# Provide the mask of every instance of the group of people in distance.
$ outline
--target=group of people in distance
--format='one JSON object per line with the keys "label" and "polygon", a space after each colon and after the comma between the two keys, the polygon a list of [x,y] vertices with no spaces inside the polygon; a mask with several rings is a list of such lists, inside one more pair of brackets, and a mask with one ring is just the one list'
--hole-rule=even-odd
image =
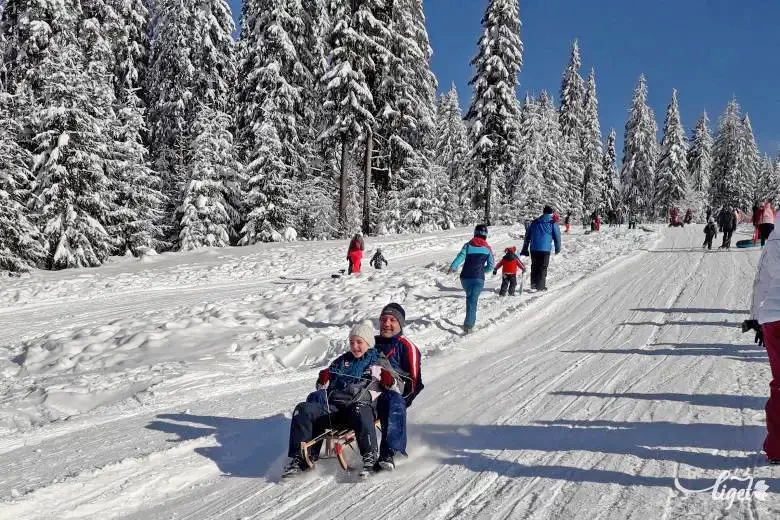
{"label": "group of people in distance", "polygon": [[[714,216],[710,207],[706,211],[706,218],[707,222],[704,229],[705,239],[702,247],[711,250],[713,240],[719,231],[724,235],[720,249],[730,249],[732,237],[741,219],[741,215],[738,209],[726,204],[720,208]],[[768,199],[762,203],[753,205],[751,221],[754,227],[753,246],[760,242],[761,248],[765,245],[767,240],[774,229],[774,223],[776,215],[772,199]]]}
{"label": "group of people in distance", "polygon": [[[356,443],[362,458],[361,477],[379,471],[393,471],[395,453],[406,453],[406,410],[423,388],[419,350],[403,333],[406,317],[405,309],[399,303],[390,303],[383,308],[379,316],[380,334],[375,336],[372,323],[368,321],[355,325],[348,334],[349,350],[332,361],[328,367],[319,372],[315,390],[293,412],[289,437],[288,461],[282,476],[288,478],[311,469],[301,450],[301,443],[311,441],[336,425],[354,430]],[[322,442],[318,442],[309,449],[308,459],[315,462],[319,456]],[[381,426],[381,441],[377,442],[375,423],[378,419]]]}

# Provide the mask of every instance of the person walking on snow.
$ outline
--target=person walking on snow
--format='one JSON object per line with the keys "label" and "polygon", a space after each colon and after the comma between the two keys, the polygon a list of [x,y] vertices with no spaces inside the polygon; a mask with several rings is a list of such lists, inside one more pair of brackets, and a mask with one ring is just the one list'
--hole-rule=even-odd
{"label": "person walking on snow", "polygon": [[774,230],[775,212],[772,199],[767,199],[759,211],[759,217],[757,220],[760,241],[761,243],[761,248],[765,246],[767,240]]}
{"label": "person walking on snow", "polygon": [[560,229],[552,220],[553,209],[549,206],[544,206],[543,215],[534,220],[526,236],[520,256],[531,256],[531,290],[547,290],[546,279],[550,256],[554,243],[556,255],[560,253],[561,247]]}
{"label": "person walking on snow", "polygon": [[506,295],[508,290],[509,296],[514,296],[517,283],[517,274],[518,268],[523,274],[525,271],[525,267],[520,260],[516,253],[517,248],[513,246],[505,249],[505,254],[493,270],[493,276],[497,275],[498,270],[502,268],[502,282],[499,294],[502,297]]}
{"label": "person walking on snow", "polygon": [[723,233],[723,242],[719,249],[730,249],[731,245],[731,240],[733,232],[736,230],[736,224],[737,220],[733,209],[729,205],[718,214],[718,224]]}
{"label": "person walking on snow", "polygon": [[[466,294],[467,300],[467,305],[466,315],[463,326],[464,332],[468,334],[473,330],[476,321],[478,300],[485,284],[485,274],[491,272],[494,266],[494,259],[492,250],[487,242],[488,232],[488,226],[481,224],[475,227],[473,239],[465,244],[449,268],[448,273],[454,273],[463,264],[463,268],[460,277],[462,286]],[[533,228],[533,223],[529,229]]]}
{"label": "person walking on snow", "polygon": [[392,391],[382,392],[377,401],[377,414],[381,424],[381,441],[377,469],[391,471],[395,468],[394,457],[396,453],[406,454],[406,410],[424,388],[421,373],[420,351],[403,333],[405,322],[405,310],[399,303],[390,303],[383,308],[380,315],[380,335],[375,338],[377,348],[389,361],[396,372],[402,377],[403,383],[400,393]]}
{"label": "person walking on snow", "polygon": [[[356,442],[363,459],[363,476],[373,472],[378,459],[378,453],[375,427],[377,399],[381,393],[389,390],[400,391],[402,382],[389,360],[375,348],[373,325],[368,321],[351,328],[349,336],[349,351],[336,358],[326,369],[320,371],[316,386],[318,391],[309,395],[306,401],[298,404],[293,412],[290,430],[288,454],[290,459],[284,470],[283,477],[289,477],[310,469],[301,452],[301,443],[310,441],[319,436],[334,425],[344,426],[354,430]],[[311,448],[309,456],[312,461],[318,459],[321,442]]]}
{"label": "person walking on snow", "polygon": [[353,274],[360,273],[364,247],[364,242],[362,233],[358,232],[350,242],[348,250],[347,259],[349,263],[348,274]]}
{"label": "person walking on snow", "polygon": [[571,212],[569,211],[566,216],[564,221],[565,227],[565,233],[569,233],[570,232],[571,218]]}
{"label": "person walking on snow", "polygon": [[382,262],[387,267],[388,263],[382,253],[381,248],[378,248],[368,264],[378,270],[382,270]]}
{"label": "person walking on snow", "polygon": [[767,434],[763,444],[763,449],[771,464],[780,464],[780,236],[772,234],[769,238],[760,258],[758,269],[754,283],[751,310],[751,319],[744,321],[742,327],[743,333],[752,330],[756,333],[755,342],[764,346],[767,352],[772,378],[770,385],[770,395],[765,407]]}
{"label": "person walking on snow", "polygon": [[717,237],[717,228],[714,220],[711,216],[704,229],[705,237],[703,248],[712,249],[712,245],[713,239]]}

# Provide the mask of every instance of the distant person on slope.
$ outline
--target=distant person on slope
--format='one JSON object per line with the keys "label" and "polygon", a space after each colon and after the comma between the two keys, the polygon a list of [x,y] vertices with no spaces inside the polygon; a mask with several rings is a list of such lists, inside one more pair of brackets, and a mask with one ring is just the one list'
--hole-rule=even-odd
{"label": "distant person on slope", "polygon": [[571,212],[569,211],[566,216],[564,221],[565,227],[565,233],[569,233],[570,232],[571,218]]}
{"label": "distant person on slope", "polygon": [[[460,277],[462,286],[466,294],[467,300],[467,305],[466,315],[463,326],[464,332],[468,334],[472,331],[475,325],[477,314],[478,299],[484,287],[485,279],[485,274],[491,272],[494,266],[494,259],[492,250],[487,242],[488,232],[488,226],[481,224],[475,227],[473,239],[465,244],[449,268],[448,273],[454,273],[463,264],[463,268]],[[533,229],[533,224],[529,227],[529,231]],[[550,216],[552,220],[552,210]]]}
{"label": "distant person on slope", "polygon": [[349,263],[348,274],[360,273],[364,247],[364,242],[362,233],[359,232],[354,236],[349,245],[347,259]]}
{"label": "distant person on slope", "polygon": [[772,199],[768,199],[761,208],[759,212],[758,225],[759,235],[762,247],[764,247],[767,240],[774,230],[775,212]]}
{"label": "distant person on slope", "polygon": [[771,464],[780,464],[780,235],[771,235],[768,240],[760,258],[758,270],[754,284],[751,311],[751,318],[743,323],[743,333],[753,329],[756,333],[755,340],[759,345],[763,344],[767,352],[772,376],[769,399],[765,406],[767,434],[762,447]]}
{"label": "distant person on slope", "polygon": [[736,215],[733,209],[729,206],[728,206],[718,213],[718,224],[723,233],[723,242],[719,249],[730,249],[731,245],[731,240],[733,233],[736,229],[737,221]]}
{"label": "distant person on slope", "polygon": [[520,260],[516,253],[517,248],[513,246],[505,249],[505,254],[495,267],[492,274],[495,276],[498,270],[502,268],[502,282],[499,294],[502,297],[507,295],[507,289],[510,296],[514,296],[517,283],[517,276],[518,268],[523,274],[525,271],[525,267]]}
{"label": "distant person on slope", "polygon": [[717,237],[717,228],[715,224],[714,220],[711,216],[704,229],[705,237],[703,248],[706,248],[711,251],[712,247],[713,239]]}
{"label": "distant person on slope", "polygon": [[555,255],[559,254],[561,249],[561,239],[559,226],[552,221],[553,209],[549,206],[544,206],[543,215],[534,220],[525,239],[522,250],[521,256],[531,256],[531,291],[546,290],[546,276],[553,245],[555,246]]}
{"label": "distant person on slope", "polygon": [[[290,430],[288,454],[290,458],[282,477],[289,477],[310,469],[301,453],[301,443],[311,441],[335,425],[353,429],[358,448],[363,458],[363,476],[373,472],[378,459],[375,421],[377,417],[376,402],[381,393],[389,390],[400,391],[402,382],[385,355],[375,348],[374,326],[368,321],[351,328],[349,336],[349,351],[336,358],[326,369],[320,371],[316,386],[318,391],[309,395],[306,401],[298,404],[293,412]],[[318,459],[321,443],[311,448],[309,456],[312,461]]]}
{"label": "distant person on slope", "polygon": [[377,470],[391,471],[395,468],[394,455],[399,452],[405,454],[407,441],[406,432],[406,410],[424,387],[421,374],[420,350],[402,333],[405,322],[405,310],[399,303],[390,303],[383,308],[380,315],[380,335],[375,338],[377,348],[389,361],[402,380],[400,393],[393,391],[382,392],[377,401],[377,412],[382,432]]}
{"label": "distant person on slope", "polygon": [[381,248],[378,248],[368,264],[378,270],[382,270],[382,263],[387,267],[388,263],[382,253]]}

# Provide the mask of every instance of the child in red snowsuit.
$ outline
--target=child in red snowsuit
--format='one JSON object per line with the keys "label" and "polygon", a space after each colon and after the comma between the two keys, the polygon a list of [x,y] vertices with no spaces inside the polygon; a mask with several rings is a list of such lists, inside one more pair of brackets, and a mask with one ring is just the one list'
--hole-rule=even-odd
{"label": "child in red snowsuit", "polygon": [[518,269],[525,273],[525,267],[516,253],[516,247],[505,248],[505,255],[492,271],[495,276],[498,270],[503,268],[502,275],[502,284],[500,289],[499,296],[505,296],[508,292],[510,296],[514,296],[517,283],[517,273]]}
{"label": "child in red snowsuit", "polygon": [[360,273],[364,247],[363,235],[359,233],[355,235],[350,243],[347,256],[349,263],[349,267],[348,274]]}

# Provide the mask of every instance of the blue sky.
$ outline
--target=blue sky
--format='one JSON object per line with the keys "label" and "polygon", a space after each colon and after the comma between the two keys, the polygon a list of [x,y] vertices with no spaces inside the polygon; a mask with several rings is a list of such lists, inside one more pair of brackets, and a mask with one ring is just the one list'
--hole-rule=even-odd
{"label": "blue sky", "polygon": [[[562,73],[567,64],[572,39],[579,38],[585,77],[592,66],[596,69],[602,131],[605,138],[611,127],[616,128],[620,143],[633,90],[640,73],[647,75],[650,99],[660,130],[673,87],[677,88],[684,127],[689,134],[702,110],[706,109],[715,129],[718,117],[731,97],[736,96],[745,111],[749,112],[761,150],[775,155],[780,149],[780,13],[780,0],[656,0],[641,2],[622,0],[520,0],[520,11],[522,23],[521,37],[525,45],[524,67],[520,74],[519,94],[547,89],[557,97]],[[467,84],[473,71],[468,63],[476,51],[482,13],[488,0],[424,0],[428,29],[434,51],[433,68],[443,92],[455,81],[465,110],[471,95]],[[240,0],[230,0],[236,16],[240,16]]]}

